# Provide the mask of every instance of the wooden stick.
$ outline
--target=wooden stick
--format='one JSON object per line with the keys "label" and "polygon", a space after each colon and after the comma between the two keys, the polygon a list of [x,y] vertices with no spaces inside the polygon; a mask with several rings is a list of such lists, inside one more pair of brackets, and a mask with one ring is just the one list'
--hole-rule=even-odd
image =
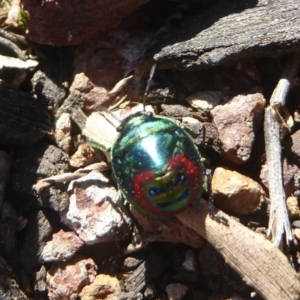
{"label": "wooden stick", "polygon": [[280,114],[281,111],[284,106],[291,83],[299,64],[299,55],[294,53],[288,60],[283,73],[274,91],[270,100],[270,106],[266,108],[265,112],[264,129],[266,153],[268,173],[270,208],[270,214],[268,230],[268,235],[272,240],[274,244],[279,248],[282,244],[282,240],[285,233],[286,237],[286,241],[288,245],[292,243],[292,234],[286,204],[286,197],[283,185],[281,149],[281,135],[280,137],[281,128],[285,124],[280,124],[279,121],[283,119]]}
{"label": "wooden stick", "polygon": [[220,215],[225,217],[228,221],[228,226],[213,220],[209,215],[209,209],[206,201],[201,200],[198,206],[189,209],[176,217],[184,226],[198,233],[214,246],[224,258],[227,263],[240,274],[247,284],[251,285],[256,291],[266,299],[272,300],[277,299],[285,300],[290,299],[299,299],[300,291],[300,284],[299,277],[289,263],[286,257],[269,241],[263,236],[252,231],[230,217],[221,212]]}

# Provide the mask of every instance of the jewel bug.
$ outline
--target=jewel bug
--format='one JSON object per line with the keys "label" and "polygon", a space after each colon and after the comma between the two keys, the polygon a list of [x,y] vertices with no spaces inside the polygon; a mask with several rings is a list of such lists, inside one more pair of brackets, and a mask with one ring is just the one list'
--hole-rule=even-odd
{"label": "jewel bug", "polygon": [[200,153],[185,130],[169,118],[161,116],[155,116],[151,113],[145,112],[145,104],[155,69],[155,64],[151,71],[144,97],[144,111],[132,115],[123,120],[118,129],[119,135],[113,145],[111,151],[112,170],[114,178],[123,197],[145,215],[155,218],[164,218],[172,216],[179,213],[191,205],[197,203],[200,199],[204,191],[204,185],[205,171]]}

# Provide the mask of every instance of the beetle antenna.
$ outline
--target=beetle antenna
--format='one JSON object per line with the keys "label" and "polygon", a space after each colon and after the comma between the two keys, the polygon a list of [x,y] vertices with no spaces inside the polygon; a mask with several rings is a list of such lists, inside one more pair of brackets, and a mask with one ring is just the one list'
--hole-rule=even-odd
{"label": "beetle antenna", "polygon": [[143,111],[145,112],[146,101],[149,94],[149,92],[152,82],[153,78],[156,68],[156,62],[152,67],[150,72],[149,79],[148,79],[146,88],[144,93],[143,100]]}

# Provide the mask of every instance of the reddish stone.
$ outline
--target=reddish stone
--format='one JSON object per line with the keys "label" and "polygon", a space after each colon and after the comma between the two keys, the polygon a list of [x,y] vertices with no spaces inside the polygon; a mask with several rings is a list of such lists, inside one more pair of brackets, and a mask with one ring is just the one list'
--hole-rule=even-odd
{"label": "reddish stone", "polygon": [[87,259],[78,259],[73,261],[56,263],[52,265],[52,266],[47,273],[46,282],[47,282],[48,296],[50,300],[59,300],[68,299],[73,300],[77,299],[78,294],[84,286],[88,285],[93,282],[96,276],[97,272],[97,266],[91,258]]}
{"label": "reddish stone", "polygon": [[257,94],[239,95],[233,98],[232,100],[225,104],[216,106],[211,112],[215,124],[218,130],[221,143],[221,149],[225,158],[237,164],[244,164],[250,157],[255,137],[255,133],[262,124],[265,101],[262,94],[256,93]]}
{"label": "reddish stone", "polygon": [[95,36],[106,31],[111,28],[116,26],[121,20],[142,5],[150,0],[126,0],[122,1],[116,0],[77,1],[65,1],[59,0],[53,1],[43,1],[21,0],[21,5],[27,16],[26,24],[28,29],[28,37],[33,41],[42,44],[46,44],[55,46],[72,45],[78,45],[89,40]]}

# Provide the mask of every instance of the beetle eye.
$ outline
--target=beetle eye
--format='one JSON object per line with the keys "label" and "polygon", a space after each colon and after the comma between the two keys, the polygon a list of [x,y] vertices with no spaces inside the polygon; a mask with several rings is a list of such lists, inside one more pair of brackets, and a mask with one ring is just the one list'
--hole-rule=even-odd
{"label": "beetle eye", "polygon": [[152,197],[157,196],[163,193],[163,189],[159,187],[155,186],[153,187],[152,187],[148,190],[148,194]]}
{"label": "beetle eye", "polygon": [[185,174],[180,173],[178,174],[177,174],[173,181],[173,185],[175,186],[183,184],[186,180],[187,178]]}

